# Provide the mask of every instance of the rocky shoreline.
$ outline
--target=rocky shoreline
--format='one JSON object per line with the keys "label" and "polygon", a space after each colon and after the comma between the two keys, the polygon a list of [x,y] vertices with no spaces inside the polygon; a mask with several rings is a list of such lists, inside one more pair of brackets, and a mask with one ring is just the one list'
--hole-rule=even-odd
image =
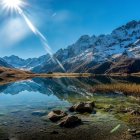
{"label": "rocky shoreline", "polygon": [[[72,97],[74,98],[68,98],[62,103],[62,99],[57,104],[58,98],[53,101],[47,100],[51,95],[47,96],[41,94],[43,99],[44,97],[45,99],[43,103],[42,100],[35,100],[30,96],[29,100],[33,100],[35,106],[31,105],[24,104],[17,104],[17,106],[10,106],[6,109],[1,107],[0,120],[0,140],[47,140],[80,140],[115,140],[139,140],[140,136],[139,137],[140,125],[140,113],[139,102],[136,97],[128,97],[121,95],[105,95],[99,94],[90,98],[90,99],[84,97],[78,98]],[[34,93],[32,97],[37,96]],[[19,95],[14,95],[13,97]]]}

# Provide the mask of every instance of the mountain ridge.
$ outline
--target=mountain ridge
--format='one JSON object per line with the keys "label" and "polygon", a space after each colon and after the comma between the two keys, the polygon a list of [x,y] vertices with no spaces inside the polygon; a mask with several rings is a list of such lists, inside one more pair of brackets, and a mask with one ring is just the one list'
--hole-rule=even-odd
{"label": "mountain ridge", "polygon": [[13,66],[7,63],[4,59],[0,58],[0,67],[1,67],[14,68]]}
{"label": "mountain ridge", "polygon": [[[134,20],[113,30],[110,34],[97,36],[93,35],[92,36],[86,35],[81,36],[76,42],[64,49],[60,49],[53,55],[62,63],[66,70],[66,72],[87,72],[92,71],[99,66],[101,66],[106,63],[107,64],[109,69],[109,64],[114,63],[117,65],[117,62],[122,61],[124,58],[129,60],[132,59],[132,61],[140,58],[140,21],[136,21]],[[20,62],[24,61],[23,62],[21,67],[20,64],[18,68],[22,68],[29,69],[34,72],[40,73],[53,72],[62,72],[60,66],[55,63],[51,60],[49,55],[48,54],[37,58],[32,58],[24,60],[19,58]],[[3,59],[9,63],[10,65],[11,63],[11,57],[4,57]],[[17,67],[15,63],[14,64],[12,59],[12,63],[13,63],[15,67]]]}

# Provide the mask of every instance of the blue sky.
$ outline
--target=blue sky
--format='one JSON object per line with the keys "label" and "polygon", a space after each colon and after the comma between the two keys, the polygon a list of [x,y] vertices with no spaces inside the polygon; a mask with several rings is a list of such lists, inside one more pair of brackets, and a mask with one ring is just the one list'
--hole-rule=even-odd
{"label": "blue sky", "polygon": [[[112,30],[132,20],[140,20],[140,0],[80,0],[25,0],[26,3],[28,3],[24,8],[25,13],[32,22],[44,35],[47,39],[49,44],[55,53],[59,48],[64,48],[71,44],[73,44],[80,36],[85,34],[92,35],[106,34],[111,33]],[[37,57],[42,55],[46,53],[40,41],[30,30],[24,21],[19,14],[14,12],[10,12],[2,10],[2,5],[0,8],[0,57],[7,55],[8,56],[13,54],[19,56],[23,58],[33,57]]]}

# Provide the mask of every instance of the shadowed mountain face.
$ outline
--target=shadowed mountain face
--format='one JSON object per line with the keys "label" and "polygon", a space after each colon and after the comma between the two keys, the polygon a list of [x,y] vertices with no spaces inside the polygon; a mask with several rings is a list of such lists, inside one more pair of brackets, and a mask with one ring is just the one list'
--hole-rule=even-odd
{"label": "shadowed mountain face", "polygon": [[2,58],[8,63],[12,65],[16,68],[25,69],[31,69],[37,66],[42,64],[51,57],[48,56],[50,55],[44,55],[38,58],[34,58],[24,59],[17,57],[19,56],[11,55],[13,56],[8,56],[10,57],[6,56]]}
{"label": "shadowed mountain face", "polygon": [[7,63],[4,59],[0,58],[0,67],[2,67],[13,68],[13,66]]}
{"label": "shadowed mountain face", "polygon": [[98,74],[102,74],[117,73],[121,73],[121,74],[125,73],[130,74],[132,73],[136,73],[140,72],[140,59],[134,59],[130,58],[132,59],[128,58],[130,59],[126,59],[115,62],[105,62],[101,64],[97,65],[94,67],[88,70],[87,72]]}
{"label": "shadowed mountain face", "polygon": [[[138,66],[135,65],[139,65],[140,51],[140,22],[138,21],[132,21],[112,31],[112,33],[107,35],[93,36],[84,35],[79,38],[78,41],[73,44],[69,46],[65,49],[61,49],[57,51],[54,55],[63,65],[65,68],[67,72],[89,72],[101,74],[106,73],[127,73],[140,72],[140,70]],[[60,67],[50,59],[49,55],[45,55],[38,58],[35,58],[23,60],[16,56],[4,57],[4,60],[16,67],[21,68],[30,69],[34,72],[40,73],[51,72],[49,71],[56,72],[60,72],[62,71]]]}

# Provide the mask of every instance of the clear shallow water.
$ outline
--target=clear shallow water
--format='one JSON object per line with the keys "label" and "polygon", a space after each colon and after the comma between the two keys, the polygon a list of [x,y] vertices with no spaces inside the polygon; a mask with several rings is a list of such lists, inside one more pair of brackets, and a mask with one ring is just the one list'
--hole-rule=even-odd
{"label": "clear shallow water", "polygon": [[[122,123],[122,128],[126,130],[127,123],[121,119],[121,114],[119,117],[113,112],[111,113],[107,111],[105,112],[103,111],[111,105],[115,106],[116,110],[117,109],[122,106],[128,107],[132,107],[134,108],[139,107],[139,103],[135,101],[135,99],[131,97],[122,94],[110,93],[106,94],[98,93],[91,93],[91,88],[97,84],[118,82],[129,83],[139,83],[139,78],[120,78],[98,77],[96,78],[91,77],[87,78],[62,78],[56,79],[50,78],[35,78],[31,80],[16,82],[5,85],[0,85],[0,130],[6,130],[8,137],[13,137],[10,135],[17,135],[21,134],[31,132],[41,130],[47,127],[50,129],[49,127],[54,125],[48,120],[46,116],[49,111],[56,109],[67,111],[70,106],[78,102],[83,101],[92,100],[90,101],[95,101],[97,107],[93,113],[86,115],[82,115],[76,114],[83,118],[82,119],[90,122],[90,126],[93,123],[95,126],[95,122],[101,124],[107,125],[106,122],[112,122],[112,127],[106,126],[109,130],[117,124]],[[43,111],[41,110],[48,112],[43,116],[36,116],[32,115],[33,111],[39,111]],[[136,123],[135,126],[140,125]],[[44,120],[45,117],[45,122]]]}

